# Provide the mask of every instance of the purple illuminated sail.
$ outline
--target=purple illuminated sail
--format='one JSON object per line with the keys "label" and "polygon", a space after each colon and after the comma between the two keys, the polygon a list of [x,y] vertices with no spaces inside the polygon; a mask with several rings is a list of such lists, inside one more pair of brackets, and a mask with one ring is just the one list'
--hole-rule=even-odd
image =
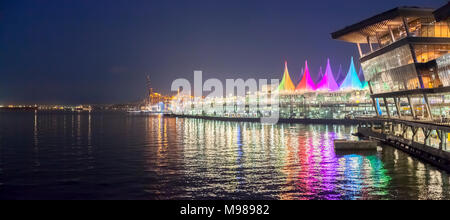
{"label": "purple illuminated sail", "polygon": [[335,79],[337,84],[340,85],[342,84],[342,65],[339,65],[339,70],[336,78]]}
{"label": "purple illuminated sail", "polygon": [[[324,77],[324,75],[323,70],[321,65],[319,71],[319,72],[315,81],[316,83],[319,82],[319,84]],[[318,88],[318,85],[316,85],[316,88]]]}
{"label": "purple illuminated sail", "polygon": [[358,73],[360,79],[362,79],[361,81],[362,85],[362,89],[367,89],[369,85],[368,84],[368,83],[365,79],[364,73],[362,67],[360,69],[359,75]]}
{"label": "purple illuminated sail", "polygon": [[322,79],[317,86],[317,90],[329,91],[331,92],[339,90],[339,87],[334,77],[331,68],[330,61],[328,58],[327,63],[327,65],[325,74]]}
{"label": "purple illuminated sail", "polygon": [[358,74],[358,76],[361,82],[365,82],[365,78],[362,67],[361,66]]}

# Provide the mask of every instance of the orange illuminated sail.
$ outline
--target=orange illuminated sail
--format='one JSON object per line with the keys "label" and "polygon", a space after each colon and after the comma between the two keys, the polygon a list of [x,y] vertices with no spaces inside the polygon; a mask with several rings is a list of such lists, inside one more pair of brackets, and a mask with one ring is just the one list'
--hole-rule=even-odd
{"label": "orange illuminated sail", "polygon": [[295,89],[295,87],[292,81],[288,71],[287,62],[285,62],[285,69],[283,78],[278,88],[279,91],[294,91]]}

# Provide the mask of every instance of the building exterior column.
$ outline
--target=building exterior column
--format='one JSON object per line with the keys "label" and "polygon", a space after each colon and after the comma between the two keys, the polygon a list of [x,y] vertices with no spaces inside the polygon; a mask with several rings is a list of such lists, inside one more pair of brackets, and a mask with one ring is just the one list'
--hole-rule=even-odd
{"label": "building exterior column", "polygon": [[406,17],[402,17],[402,19],[403,25],[407,34],[407,37],[410,37],[411,35],[409,29],[409,27]]}
{"label": "building exterior column", "polygon": [[409,96],[407,96],[408,101],[411,111],[413,118],[416,118],[416,115],[415,110],[413,104],[411,100],[411,97]]}
{"label": "building exterior column", "polygon": [[367,42],[370,48],[371,52],[375,51],[373,49],[373,47],[370,41],[370,36],[367,36]]}
{"label": "building exterior column", "polygon": [[431,108],[430,103],[429,105],[429,100],[427,94],[424,94],[424,99],[426,104],[427,110],[427,111],[429,114],[429,116],[427,116],[431,119],[433,119]]}
{"label": "building exterior column", "polygon": [[357,45],[357,46],[359,53],[360,57],[364,56],[363,55],[362,51],[361,46],[358,42]]}
{"label": "building exterior column", "polygon": [[392,42],[395,42],[395,37],[391,28],[391,26],[388,26],[388,27],[390,34]]}
{"label": "building exterior column", "polygon": [[373,105],[377,116],[378,118],[380,116],[378,107],[376,103],[376,99],[374,98],[372,98]]}
{"label": "building exterior column", "polygon": [[396,97],[394,97],[395,106],[396,106],[397,113],[400,119],[402,117],[399,104],[399,99]]}
{"label": "building exterior column", "polygon": [[[373,104],[377,117],[379,117],[380,116],[378,107],[376,103],[376,99],[372,97],[372,100]],[[369,82],[368,82],[370,94],[372,95],[374,94],[373,91],[370,79]]]}
{"label": "building exterior column", "polygon": [[381,41],[380,37],[378,33],[376,33],[376,37],[379,47],[380,49],[381,47]]}
{"label": "building exterior column", "polygon": [[388,99],[384,98],[383,99],[385,106],[387,112],[388,118],[391,118],[391,115],[387,100]]}

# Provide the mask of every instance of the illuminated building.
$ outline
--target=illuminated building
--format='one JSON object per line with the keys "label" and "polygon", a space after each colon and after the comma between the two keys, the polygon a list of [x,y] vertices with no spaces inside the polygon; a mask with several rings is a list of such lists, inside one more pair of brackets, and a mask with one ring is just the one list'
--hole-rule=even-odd
{"label": "illuminated building", "polygon": [[[321,77],[317,87],[312,79],[309,70],[308,64],[306,61],[304,72],[301,80],[295,89],[288,71],[287,63],[285,62],[283,78],[280,84],[274,88],[278,93],[278,107],[281,118],[304,119],[343,119],[350,116],[367,115],[375,115],[374,108],[367,89],[362,89],[362,84],[356,73],[353,61],[350,62],[349,73],[344,82],[344,87],[339,87],[332,70],[329,59],[328,58],[325,73]],[[248,94],[244,97],[234,96],[207,98],[179,97],[175,99],[172,105],[173,113],[179,115],[244,118],[256,118],[269,115],[273,111],[272,107],[272,103],[263,103],[259,95],[270,93],[275,90],[266,87],[254,94]],[[246,106],[241,109],[240,106]]]}
{"label": "illuminated building", "polygon": [[[407,117],[420,118],[431,120],[443,117],[447,118],[450,113],[450,76],[449,72],[450,60],[450,22],[448,18],[450,3],[438,10],[414,7],[400,7],[382,13],[333,33],[332,38],[356,44],[360,55],[360,62],[363,69],[365,79],[370,90],[373,103],[382,103],[374,105],[379,116],[396,117],[402,118]],[[343,83],[344,88],[354,83],[352,74],[351,79],[346,79]]]}

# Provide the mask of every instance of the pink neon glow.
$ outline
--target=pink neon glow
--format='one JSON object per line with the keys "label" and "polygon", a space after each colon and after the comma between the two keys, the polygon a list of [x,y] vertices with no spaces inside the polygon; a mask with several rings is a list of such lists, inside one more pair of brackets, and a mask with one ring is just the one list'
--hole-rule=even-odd
{"label": "pink neon glow", "polygon": [[317,90],[323,90],[330,91],[330,92],[339,90],[339,86],[337,84],[332,72],[330,64],[330,60],[328,58],[327,63],[327,65],[325,74],[322,79],[317,86]]}
{"label": "pink neon glow", "polygon": [[316,90],[316,86],[310,75],[309,69],[308,68],[308,64],[306,60],[305,65],[305,71],[303,75],[302,79],[298,85],[296,89],[297,90],[301,90],[314,91]]}

